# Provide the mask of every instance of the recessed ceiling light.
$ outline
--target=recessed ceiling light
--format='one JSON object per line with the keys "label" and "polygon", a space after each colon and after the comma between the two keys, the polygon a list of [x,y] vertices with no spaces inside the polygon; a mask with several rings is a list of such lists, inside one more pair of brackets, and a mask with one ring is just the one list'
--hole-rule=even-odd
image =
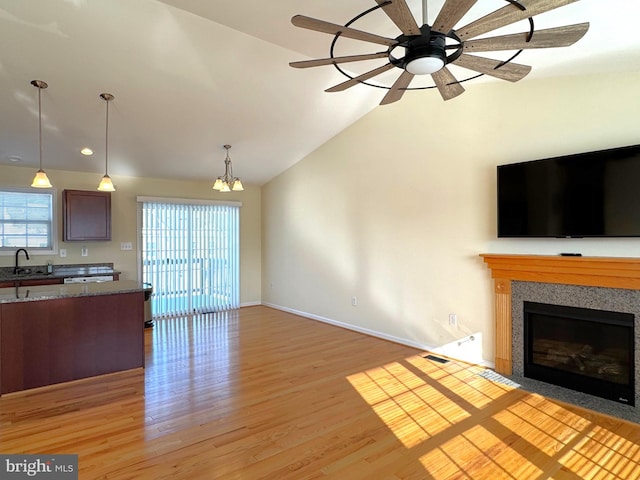
{"label": "recessed ceiling light", "polygon": [[14,155],[10,155],[7,157],[9,161],[15,163],[22,162],[22,158],[20,156]]}
{"label": "recessed ceiling light", "polygon": [[93,155],[93,150],[87,147],[85,147],[80,150],[81,155],[82,154],[88,156]]}

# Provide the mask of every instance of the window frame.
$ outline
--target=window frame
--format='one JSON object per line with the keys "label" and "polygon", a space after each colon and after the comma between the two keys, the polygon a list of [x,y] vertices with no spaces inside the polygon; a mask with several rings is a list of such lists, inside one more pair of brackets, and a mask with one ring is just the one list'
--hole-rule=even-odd
{"label": "window frame", "polygon": [[51,229],[51,243],[50,248],[21,246],[9,247],[4,247],[0,246],[0,256],[14,255],[18,248],[26,248],[30,255],[56,255],[58,252],[58,240],[57,236],[58,228],[57,216],[58,206],[58,197],[56,189],[49,189],[37,191],[33,188],[24,187],[0,186],[0,194],[5,192],[14,193],[14,192],[21,193],[45,195],[50,195],[51,199],[51,217],[50,221]]}

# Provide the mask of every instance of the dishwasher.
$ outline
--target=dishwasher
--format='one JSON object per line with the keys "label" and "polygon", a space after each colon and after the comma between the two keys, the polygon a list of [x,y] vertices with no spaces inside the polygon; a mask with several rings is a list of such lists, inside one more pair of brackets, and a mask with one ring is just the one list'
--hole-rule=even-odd
{"label": "dishwasher", "polygon": [[99,275],[97,276],[71,277],[64,278],[63,282],[64,284],[85,283],[93,283],[113,281],[113,275]]}

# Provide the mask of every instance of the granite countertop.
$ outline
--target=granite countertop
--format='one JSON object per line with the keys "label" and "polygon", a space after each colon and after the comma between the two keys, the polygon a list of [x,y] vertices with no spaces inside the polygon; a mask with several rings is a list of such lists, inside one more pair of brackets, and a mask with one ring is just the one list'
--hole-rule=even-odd
{"label": "granite countertop", "polygon": [[142,292],[147,289],[143,283],[131,280],[115,281],[91,283],[73,284],[60,284],[25,287],[16,287],[0,288],[0,304],[33,301],[50,300],[55,299],[75,297],[116,294],[138,292]]}
{"label": "granite countertop", "polygon": [[113,270],[113,263],[96,263],[98,264],[53,265],[53,273],[47,273],[47,265],[24,266],[20,267],[20,273],[14,274],[14,267],[0,267],[0,282],[7,281],[16,281],[29,279],[34,280],[52,278],[65,278],[91,276],[108,275],[120,274],[120,272]]}

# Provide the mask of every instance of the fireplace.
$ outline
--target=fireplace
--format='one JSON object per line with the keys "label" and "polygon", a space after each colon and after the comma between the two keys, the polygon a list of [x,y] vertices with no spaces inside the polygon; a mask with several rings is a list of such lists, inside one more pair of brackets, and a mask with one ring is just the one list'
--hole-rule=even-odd
{"label": "fireplace", "polygon": [[523,301],[524,330],[524,376],[629,405],[635,405],[634,364],[634,315],[629,313]]}
{"label": "fireplace", "polygon": [[[640,424],[640,337],[640,258],[591,257],[523,255],[482,254],[484,261],[489,265],[494,283],[495,319],[495,370],[520,384],[524,389],[569,403],[619,417]],[[635,387],[634,394],[628,403],[623,403],[588,394],[524,376],[524,301],[604,311],[631,313],[634,318],[633,372],[631,386]]]}

